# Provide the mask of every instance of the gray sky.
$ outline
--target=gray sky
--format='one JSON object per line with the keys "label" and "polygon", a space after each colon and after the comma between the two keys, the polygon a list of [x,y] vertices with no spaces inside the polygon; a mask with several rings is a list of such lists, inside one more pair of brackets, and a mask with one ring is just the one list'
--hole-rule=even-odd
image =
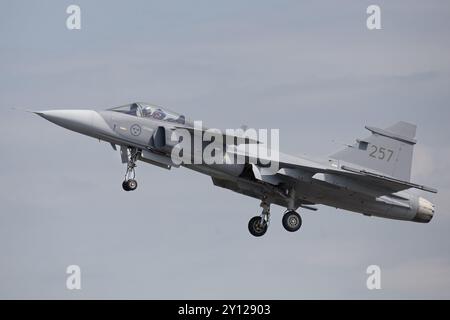
{"label": "gray sky", "polygon": [[[0,298],[253,298],[257,299],[340,298],[450,298],[450,175],[447,162],[450,157],[450,41],[450,5],[449,1],[308,1],[0,1],[0,177]],[[203,121],[212,127],[236,128],[244,124],[258,128],[280,128],[281,150],[293,154],[328,155],[365,134],[364,124],[385,127],[401,119],[419,125],[413,168],[413,181],[439,188],[439,194],[425,196],[437,204],[437,213],[429,225],[373,218],[325,207],[314,213],[303,212],[303,229],[291,235],[281,225],[282,208],[273,206],[270,230],[263,238],[254,238],[247,232],[247,220],[260,212],[258,201],[212,185],[210,178],[182,168],[168,171],[142,163],[138,167],[139,188],[130,194],[122,191],[121,184],[125,170],[118,153],[105,143],[65,130],[33,115],[10,109],[92,108],[98,110],[135,101],[155,102]],[[78,264],[82,271],[82,290],[74,292],[65,288],[67,265]],[[381,5],[382,30],[370,31],[365,26],[367,5],[374,3]],[[366,267],[372,263],[382,267],[382,289],[370,291],[366,289]],[[81,7],[82,30],[70,32],[65,25],[67,6],[74,3]]]}

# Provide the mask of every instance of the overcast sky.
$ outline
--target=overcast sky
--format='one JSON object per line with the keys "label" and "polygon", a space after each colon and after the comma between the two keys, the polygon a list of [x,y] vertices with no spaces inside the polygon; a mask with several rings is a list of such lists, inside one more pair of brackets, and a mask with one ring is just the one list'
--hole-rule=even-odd
{"label": "overcast sky", "polygon": [[[0,17],[0,239],[0,298],[252,298],[256,299],[343,298],[450,298],[450,125],[450,3],[446,1],[106,1],[1,1]],[[213,186],[209,177],[184,169],[166,170],[139,162],[137,170],[139,189],[127,193],[120,188],[125,170],[119,155],[108,144],[62,129],[34,115],[12,109],[90,108],[98,110],[135,101],[146,101],[163,105],[218,128],[238,128],[243,124],[257,128],[280,128],[281,151],[293,154],[329,155],[366,134],[364,125],[386,127],[402,119],[418,125],[412,181],[440,189],[437,195],[423,194],[436,204],[437,212],[429,225],[374,218],[321,206],[317,212],[301,211],[304,225],[298,233],[286,233],[281,224],[283,208],[273,206],[271,227],[263,238],[254,238],[247,232],[248,219],[260,213],[259,201]],[[78,264],[82,271],[82,291],[70,291],[65,288],[67,265]],[[382,30],[369,31],[366,27],[366,6],[375,3],[381,6]],[[366,268],[373,263],[382,267],[381,290],[366,289]],[[81,30],[70,31],[66,27],[66,7],[74,3],[81,7]]]}

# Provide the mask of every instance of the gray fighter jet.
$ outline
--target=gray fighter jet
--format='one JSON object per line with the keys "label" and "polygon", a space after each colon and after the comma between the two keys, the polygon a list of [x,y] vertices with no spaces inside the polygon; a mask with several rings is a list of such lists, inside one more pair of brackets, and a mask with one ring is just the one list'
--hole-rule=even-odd
{"label": "gray fighter jet", "polygon": [[[288,232],[298,231],[302,224],[302,220],[296,209],[318,210],[314,205],[320,204],[377,217],[426,223],[432,219],[436,207],[431,202],[409,191],[412,188],[437,193],[436,189],[410,182],[411,167],[415,140],[416,126],[405,122],[399,122],[385,129],[366,126],[371,133],[369,137],[357,140],[353,145],[349,145],[341,151],[319,160],[295,157],[280,153],[276,163],[277,172],[268,171],[267,165],[246,156],[244,163],[207,164],[203,162],[195,164],[181,163],[182,166],[210,176],[214,185],[234,191],[261,200],[262,214],[251,218],[247,227],[251,234],[258,237],[264,235],[267,230],[270,219],[270,204],[276,204],[286,209],[281,222]],[[122,184],[124,191],[136,190],[135,167],[138,160],[168,169],[181,166],[173,161],[172,152],[176,145],[171,137],[178,130],[186,130],[193,136],[200,134],[205,130],[196,128],[191,120],[182,115],[162,107],[145,103],[133,103],[128,105],[102,111],[84,110],[55,110],[34,112],[40,116],[64,128],[110,143],[115,151],[119,145],[122,162],[127,164],[125,179]],[[233,143],[223,142],[223,156],[237,149],[227,147],[260,142],[234,135]]]}

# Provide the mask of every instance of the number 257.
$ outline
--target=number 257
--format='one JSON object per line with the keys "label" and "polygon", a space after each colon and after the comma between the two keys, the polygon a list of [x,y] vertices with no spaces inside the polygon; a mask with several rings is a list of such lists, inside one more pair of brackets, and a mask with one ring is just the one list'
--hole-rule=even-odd
{"label": "number 257", "polygon": [[370,157],[376,158],[381,160],[385,160],[388,162],[390,161],[394,153],[393,150],[384,148],[385,147],[379,147],[375,145],[371,145],[370,148],[371,148],[370,153]]}

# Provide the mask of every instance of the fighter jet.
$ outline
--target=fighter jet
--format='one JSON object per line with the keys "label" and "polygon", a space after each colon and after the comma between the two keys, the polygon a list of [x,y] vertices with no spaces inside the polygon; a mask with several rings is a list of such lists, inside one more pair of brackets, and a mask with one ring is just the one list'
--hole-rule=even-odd
{"label": "fighter jet", "polygon": [[[435,211],[434,204],[409,190],[414,189],[437,193],[436,189],[410,182],[411,169],[416,130],[416,125],[404,122],[399,122],[384,129],[368,126],[364,127],[371,133],[368,137],[359,139],[342,150],[325,158],[316,159],[295,157],[280,152],[275,162],[277,171],[269,170],[266,163],[247,155],[242,163],[225,162],[221,164],[195,163],[178,163],[174,161],[173,150],[182,139],[173,140],[173,134],[179,130],[185,130],[193,137],[205,132],[205,128],[196,128],[193,122],[183,115],[153,104],[138,102],[101,111],[87,110],[54,110],[34,112],[38,115],[64,128],[110,143],[114,150],[120,150],[121,160],[128,165],[122,186],[125,191],[134,191],[137,187],[135,172],[136,162],[141,161],[167,169],[174,167],[184,167],[210,176],[214,185],[260,200],[262,213],[250,219],[248,229],[253,236],[260,237],[266,233],[270,220],[270,208],[273,203],[287,209],[282,218],[282,224],[287,231],[292,232],[299,230],[302,224],[301,216],[297,212],[300,208],[317,211],[316,205],[324,205],[376,217],[425,223],[431,220]],[[260,141],[236,135],[231,137],[223,133],[224,140],[220,157],[236,157],[238,145],[260,144]]]}

